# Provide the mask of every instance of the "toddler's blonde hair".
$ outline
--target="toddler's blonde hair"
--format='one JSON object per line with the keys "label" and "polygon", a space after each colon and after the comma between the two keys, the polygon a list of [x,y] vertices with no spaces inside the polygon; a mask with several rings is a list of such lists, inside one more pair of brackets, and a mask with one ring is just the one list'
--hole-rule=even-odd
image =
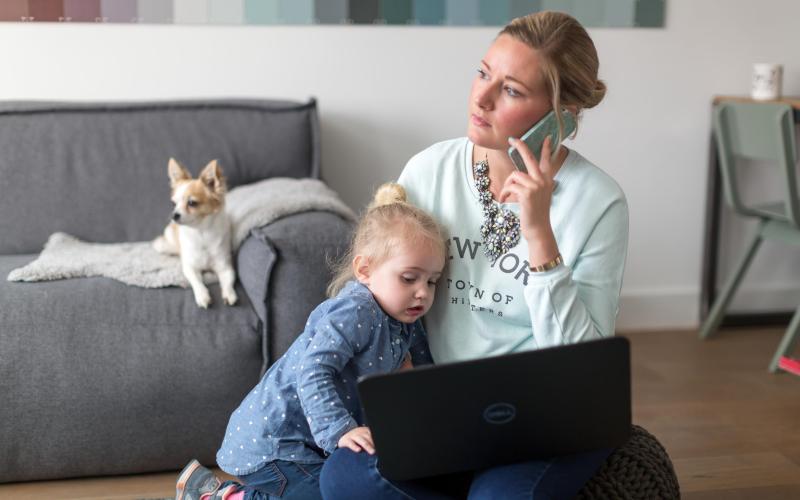
{"label": "toddler's blonde hair", "polygon": [[327,289],[328,297],[334,297],[348,281],[354,279],[353,261],[357,254],[368,256],[371,265],[377,266],[394,254],[402,243],[415,246],[424,244],[431,245],[433,249],[445,256],[445,243],[441,228],[429,214],[407,202],[406,192],[401,185],[394,183],[385,183],[377,189],[372,201],[360,219],[352,237],[348,252],[334,266],[334,277]]}

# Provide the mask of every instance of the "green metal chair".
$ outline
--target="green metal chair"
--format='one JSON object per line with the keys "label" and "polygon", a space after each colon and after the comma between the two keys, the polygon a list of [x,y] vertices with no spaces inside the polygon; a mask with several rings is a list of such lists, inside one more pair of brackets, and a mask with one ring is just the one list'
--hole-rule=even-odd
{"label": "green metal chair", "polygon": [[[797,149],[792,109],[788,104],[772,103],[747,103],[727,102],[716,106],[714,110],[713,123],[719,158],[726,202],[739,215],[758,219],[759,223],[754,237],[744,253],[738,265],[714,303],[709,314],[700,331],[700,338],[705,339],[716,331],[730,302],[762,241],[769,238],[800,246],[800,204],[796,180]],[[747,204],[742,199],[737,179],[736,162],[738,158],[761,160],[777,165],[785,179],[785,191],[782,199],[773,203],[757,205]],[[769,366],[770,372],[776,372],[780,358],[791,353],[797,341],[800,328],[800,308],[797,308]]]}

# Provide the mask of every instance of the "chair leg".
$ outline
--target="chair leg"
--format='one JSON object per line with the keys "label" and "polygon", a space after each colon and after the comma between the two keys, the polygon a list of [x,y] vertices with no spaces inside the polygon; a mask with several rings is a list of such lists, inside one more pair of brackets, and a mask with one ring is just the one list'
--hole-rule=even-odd
{"label": "chair leg", "polygon": [[711,310],[705,322],[701,327],[699,335],[701,339],[705,339],[715,332],[722,320],[725,312],[734,294],[746,272],[752,260],[762,241],[762,224],[758,229],[755,236],[740,261],[735,271],[729,278],[722,291],[715,301]]}
{"label": "chair leg", "polygon": [[778,369],[778,364],[782,356],[786,356],[792,353],[797,343],[800,331],[800,308],[794,313],[794,314],[788,327],[777,349],[769,366],[769,371],[775,373]]}

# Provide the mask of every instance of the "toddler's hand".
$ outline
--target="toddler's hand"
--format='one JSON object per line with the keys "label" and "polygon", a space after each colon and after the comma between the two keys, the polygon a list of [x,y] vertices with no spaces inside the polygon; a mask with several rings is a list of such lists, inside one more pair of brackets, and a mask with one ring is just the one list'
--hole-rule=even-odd
{"label": "toddler's hand", "polygon": [[412,363],[410,354],[407,354],[404,359],[403,363],[401,365],[398,370],[400,371],[413,369],[413,365]]}
{"label": "toddler's hand", "polygon": [[338,440],[338,448],[349,448],[355,452],[366,451],[370,454],[374,454],[375,451],[371,433],[368,427],[362,426],[363,427],[358,427],[346,433]]}

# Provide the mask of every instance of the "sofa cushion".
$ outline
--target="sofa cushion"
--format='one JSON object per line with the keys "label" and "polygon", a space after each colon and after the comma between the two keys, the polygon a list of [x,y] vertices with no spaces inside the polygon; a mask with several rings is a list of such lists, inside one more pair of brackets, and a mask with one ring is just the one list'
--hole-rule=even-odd
{"label": "sofa cushion", "polygon": [[175,157],[195,175],[210,159],[219,158],[230,187],[278,176],[299,178],[319,176],[319,135],[315,102],[258,101],[235,100],[227,101],[136,103],[40,103],[0,102],[0,235],[0,254],[18,254],[39,252],[50,233],[62,231],[92,243],[151,240],[162,231],[171,210],[167,172],[168,158]]}
{"label": "sofa cushion", "polygon": [[191,290],[175,288],[153,290],[130,287],[106,278],[74,279],[44,283],[12,283],[4,280],[10,270],[29,262],[35,255],[0,256],[0,394],[4,394],[0,410],[0,482],[75,476],[115,474],[177,469],[194,457],[212,465],[231,412],[258,380],[262,364],[261,325],[243,290],[237,289],[240,303],[235,307],[223,306],[217,285],[210,287],[214,303],[210,310],[200,310],[195,304]]}

